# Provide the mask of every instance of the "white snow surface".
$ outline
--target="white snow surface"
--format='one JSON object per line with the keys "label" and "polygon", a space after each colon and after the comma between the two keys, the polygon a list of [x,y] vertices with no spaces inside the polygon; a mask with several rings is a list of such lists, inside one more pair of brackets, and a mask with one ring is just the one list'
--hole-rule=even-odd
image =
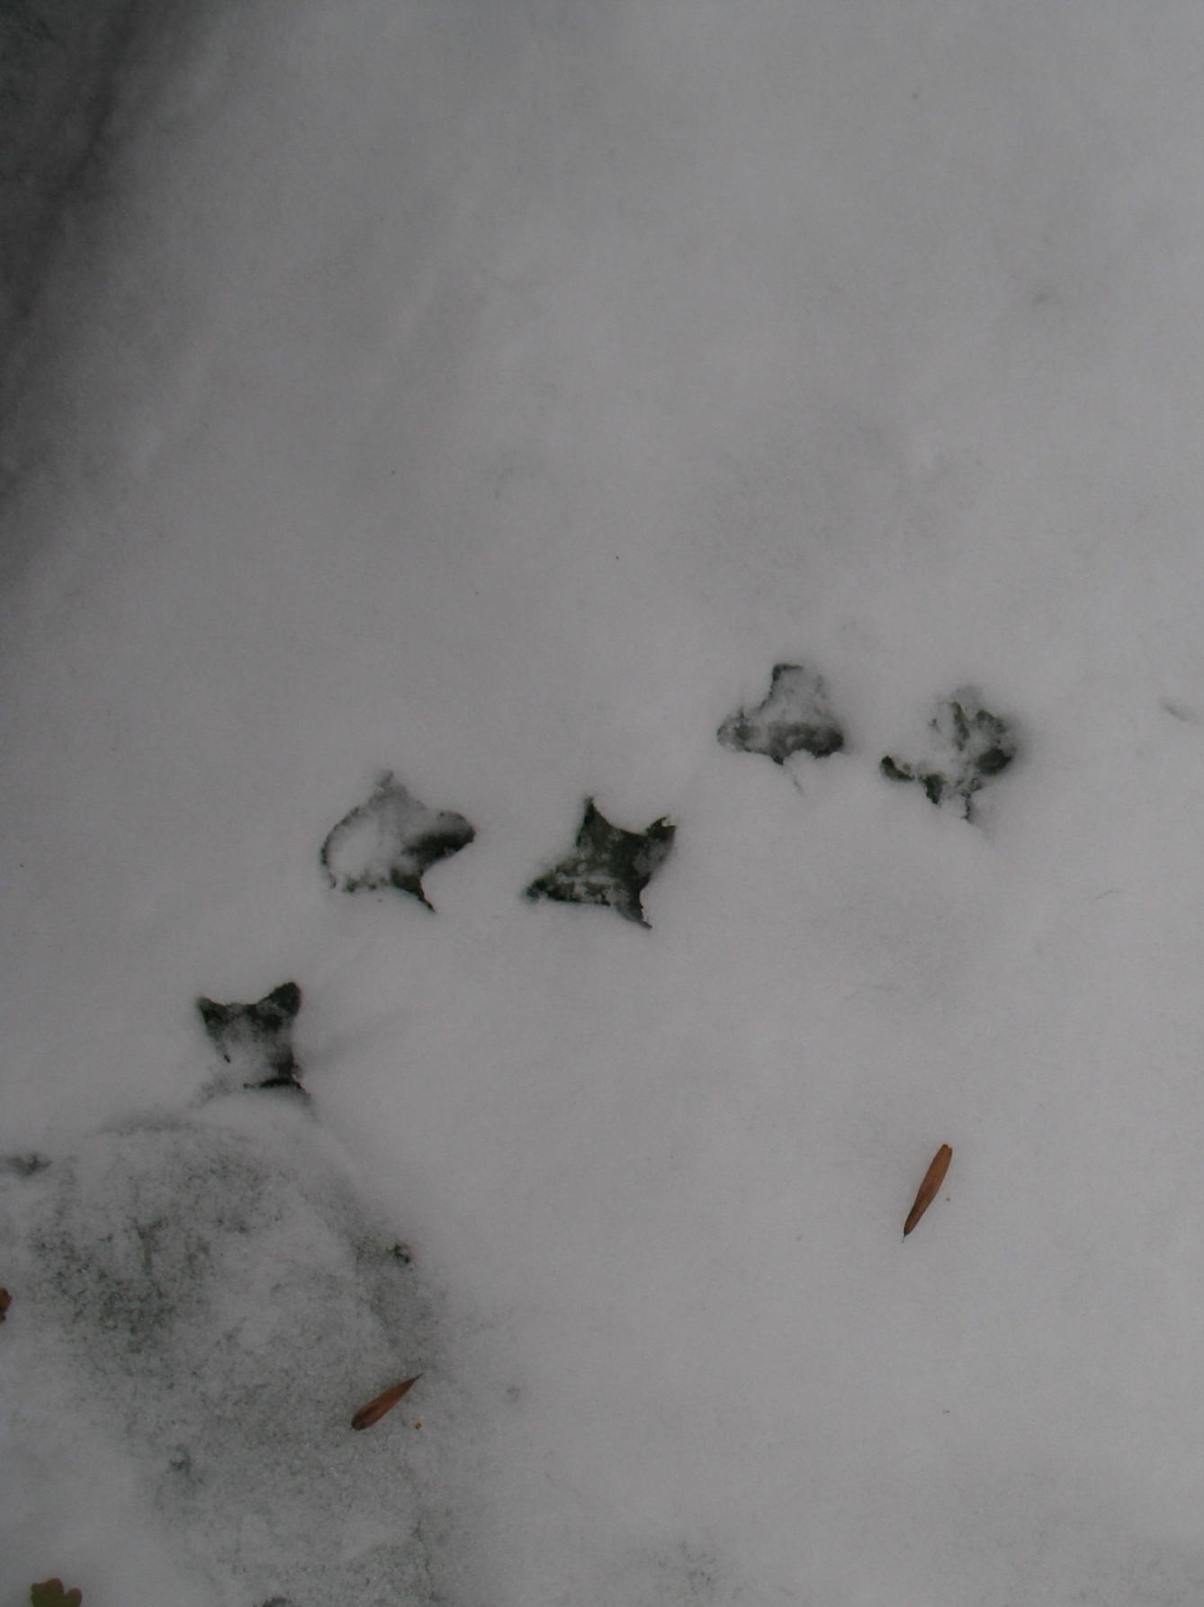
{"label": "white snow surface", "polygon": [[[201,8],[127,66],[105,180],[77,199],[4,391],[2,1155],[50,1163],[0,1169],[0,1280],[14,1300],[0,1334],[0,1604],[52,1573],[83,1589],[85,1606],[414,1607],[1188,1607],[1204,1600],[1204,993],[1204,452],[1204,19],[1197,4],[780,0],[250,0]],[[398,893],[342,895],[320,873],[322,839],[383,773],[476,827],[476,841],[425,873],[436,914]],[[571,842],[585,797],[629,831],[669,815],[676,845],[643,896],[649,932],[605,909],[524,901],[521,889]],[[976,795],[973,822],[880,775],[881,755],[918,753],[935,700],[968,683],[1017,731],[1020,757]],[[216,1067],[194,1000],[256,1000],[290,978],[305,996],[292,1038],[306,1090],[208,1094]],[[846,747],[779,766],[718,744],[719,724],[762,700],[778,661],[823,674]],[[955,1152],[942,1194],[906,1243],[901,1221],[939,1143]],[[401,1406],[359,1435],[351,1412],[410,1372],[424,1375]]]}

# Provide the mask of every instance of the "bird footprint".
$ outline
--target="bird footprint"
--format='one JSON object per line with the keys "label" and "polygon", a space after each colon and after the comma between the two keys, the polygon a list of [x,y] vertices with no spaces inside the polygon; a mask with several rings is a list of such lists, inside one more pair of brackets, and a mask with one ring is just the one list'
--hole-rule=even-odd
{"label": "bird footprint", "polygon": [[608,822],[591,799],[587,799],[573,851],[526,887],[526,896],[533,900],[543,898],[566,902],[610,906],[625,918],[648,927],[641,901],[641,893],[671,851],[676,828],[666,817],[656,820],[642,833],[629,832]]}
{"label": "bird footprint", "polygon": [[370,798],[342,818],[326,837],[319,857],[331,885],[349,893],[392,887],[415,898],[433,910],[420,879],[433,864],[458,852],[476,838],[475,828],[462,816],[451,811],[430,809],[413,796],[391,773],[383,774]]}
{"label": "bird footprint", "polygon": [[951,798],[958,801],[965,819],[972,818],[972,796],[1011,763],[1019,747],[1010,723],[985,709],[975,689],[963,688],[950,697],[942,700],[928,726],[935,736],[933,756],[913,763],[903,763],[886,754],[881,761],[881,772],[891,780],[920,783],[931,802],[938,807]]}

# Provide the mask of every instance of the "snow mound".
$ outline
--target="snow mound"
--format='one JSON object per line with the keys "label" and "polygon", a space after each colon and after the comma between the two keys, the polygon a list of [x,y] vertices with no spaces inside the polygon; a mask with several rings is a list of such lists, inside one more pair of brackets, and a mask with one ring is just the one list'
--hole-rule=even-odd
{"label": "snow mound", "polygon": [[[210,1107],[205,1116],[149,1122],[96,1133],[74,1156],[7,1190],[27,1212],[15,1273],[25,1323],[45,1339],[46,1364],[64,1368],[63,1398],[76,1393],[137,1456],[146,1500],[190,1568],[201,1573],[221,1607],[247,1607],[276,1597],[310,1607],[387,1607],[436,1599],[432,1534],[447,1530],[430,1492],[442,1482],[416,1418],[446,1395],[433,1338],[433,1307],[416,1269],[394,1253],[395,1240],[357,1206],[308,1116],[275,1105],[270,1119]],[[422,1391],[366,1434],[350,1430],[352,1413],[385,1386],[420,1371]]]}

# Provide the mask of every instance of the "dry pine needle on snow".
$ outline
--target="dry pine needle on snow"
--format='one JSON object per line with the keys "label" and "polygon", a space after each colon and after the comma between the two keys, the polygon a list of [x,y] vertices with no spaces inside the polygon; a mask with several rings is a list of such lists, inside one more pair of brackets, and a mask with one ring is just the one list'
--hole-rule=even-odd
{"label": "dry pine needle on snow", "polygon": [[952,1148],[947,1144],[942,1144],[933,1159],[921,1184],[904,1226],[904,1237],[911,1233],[922,1217],[937,1194],[947,1174],[952,1157]]}
{"label": "dry pine needle on snow", "polygon": [[422,1375],[416,1375],[388,1389],[358,1410],[351,1420],[351,1428],[358,1430],[363,1430],[373,1425],[405,1396]]}

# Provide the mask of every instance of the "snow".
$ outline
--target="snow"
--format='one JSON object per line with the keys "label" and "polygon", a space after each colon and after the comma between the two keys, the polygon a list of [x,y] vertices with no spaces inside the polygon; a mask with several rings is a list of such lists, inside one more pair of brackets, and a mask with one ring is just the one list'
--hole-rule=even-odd
{"label": "snow", "polygon": [[[442,1415],[429,1316],[416,1271],[398,1261],[386,1236],[363,1223],[304,1116],[278,1105],[207,1120],[160,1118],[117,1125],[88,1139],[73,1159],[55,1161],[21,1190],[33,1198],[24,1234],[27,1258],[13,1266],[14,1282],[64,1344],[54,1359],[61,1380],[87,1379],[86,1390],[109,1413],[111,1429],[134,1448],[144,1467],[143,1499],[199,1553],[193,1564],[229,1581],[219,1599],[232,1602],[280,1594],[386,1602],[421,1597],[431,1564],[424,1526],[440,1516],[438,1454],[426,1451],[433,1438],[408,1421],[409,1434],[373,1437],[364,1447],[346,1431],[345,1400],[418,1360],[428,1368],[426,1393],[434,1428]],[[71,1403],[71,1383],[59,1383],[60,1408]],[[24,1346],[43,1349],[44,1334],[29,1332]]]}
{"label": "snow", "polygon": [[[400,1600],[477,1607],[964,1606],[1178,1607],[1204,1598],[1199,952],[1204,711],[1200,420],[1204,406],[1202,25],[1196,6],[1085,6],[586,0],[251,0],[148,29],[117,80],[104,180],[74,202],[4,382],[2,1155],[49,1162],[0,1170],[0,1281],[14,1297],[0,1336],[0,1598],[57,1574],[93,1607],[166,1599],[186,1607],[366,1607]],[[318,860],[325,837],[390,771],[412,800],[464,816],[476,839],[423,872],[426,896],[332,888]],[[642,894],[650,931],[605,909],[522,898],[573,839],[587,798],[625,831],[672,819],[674,847]],[[1016,732],[1017,758],[975,793],[972,819],[880,774],[882,756],[921,757],[938,701],[969,685]],[[195,1000],[257,1001],[290,979],[303,995],[291,1038],[305,1092],[227,1088]],[[844,746],[780,765],[717,740],[735,710],[757,710],[778,663],[821,676]],[[954,1149],[946,1186],[905,1244],[902,1220],[938,1144]],[[414,1371],[422,1381],[373,1429],[351,1432],[353,1411]]]}

